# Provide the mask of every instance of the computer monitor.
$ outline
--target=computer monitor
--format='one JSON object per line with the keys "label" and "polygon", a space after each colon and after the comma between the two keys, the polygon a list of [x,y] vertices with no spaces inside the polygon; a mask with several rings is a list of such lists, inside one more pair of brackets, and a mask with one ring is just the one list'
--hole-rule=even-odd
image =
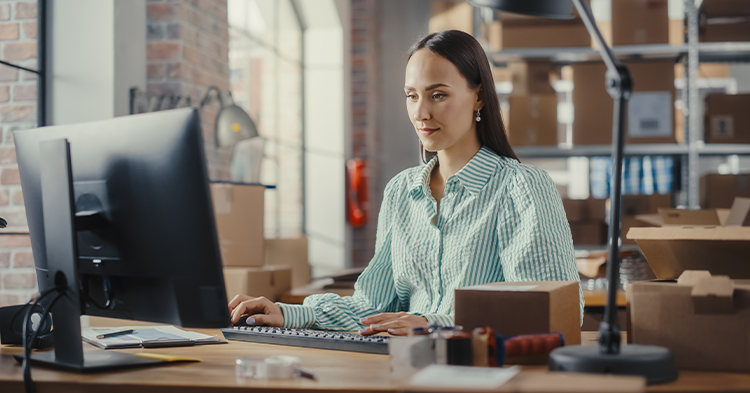
{"label": "computer monitor", "polygon": [[190,108],[121,117],[102,121],[17,131],[14,135],[26,211],[40,290],[67,286],[67,293],[51,310],[54,323],[55,356],[32,359],[79,371],[86,371],[118,365],[129,360],[113,359],[97,364],[81,353],[80,314],[158,322],[196,328],[226,327],[230,322],[212,206],[201,127],[197,110]]}

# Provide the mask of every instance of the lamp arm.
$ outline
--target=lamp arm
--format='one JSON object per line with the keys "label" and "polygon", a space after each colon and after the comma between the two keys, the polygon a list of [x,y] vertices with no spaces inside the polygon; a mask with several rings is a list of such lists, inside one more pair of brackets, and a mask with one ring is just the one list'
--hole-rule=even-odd
{"label": "lamp arm", "polygon": [[601,354],[616,354],[620,352],[621,335],[617,320],[617,310],[616,297],[619,284],[619,245],[621,217],[622,161],[625,141],[625,115],[633,84],[629,70],[620,63],[604,40],[594,21],[592,13],[582,0],[572,0],[580,15],[589,33],[598,45],[600,54],[607,67],[606,88],[614,101],[612,147],[613,168],[612,173],[613,184],[610,193],[610,216],[608,240],[609,246],[609,256],[607,262],[607,274],[608,288],[604,322],[601,323],[598,335]]}

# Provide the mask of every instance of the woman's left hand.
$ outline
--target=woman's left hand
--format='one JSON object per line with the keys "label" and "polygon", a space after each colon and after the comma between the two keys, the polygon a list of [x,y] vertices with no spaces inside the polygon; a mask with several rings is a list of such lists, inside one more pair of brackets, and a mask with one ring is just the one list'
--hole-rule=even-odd
{"label": "woman's left hand", "polygon": [[401,336],[406,335],[413,328],[419,327],[428,328],[429,324],[426,318],[404,312],[396,313],[382,313],[360,319],[360,323],[370,326],[360,330],[360,335],[367,336],[383,332],[387,332],[395,336]]}

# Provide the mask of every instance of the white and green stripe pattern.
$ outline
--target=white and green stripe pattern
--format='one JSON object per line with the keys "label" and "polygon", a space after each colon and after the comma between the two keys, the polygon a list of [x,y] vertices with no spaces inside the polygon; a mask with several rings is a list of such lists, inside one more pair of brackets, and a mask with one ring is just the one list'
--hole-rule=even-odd
{"label": "white and green stripe pattern", "polygon": [[[335,330],[358,330],[361,326],[359,318],[383,312],[407,311],[443,325],[453,325],[454,289],[479,284],[507,281],[579,281],[571,235],[560,197],[549,175],[542,170],[496,154],[484,146],[464,168],[448,180],[438,209],[429,187],[430,174],[437,161],[436,157],[424,166],[407,169],[396,176],[387,184],[378,220],[375,256],[356,282],[354,295],[350,297],[326,294],[308,296],[302,305],[279,304],[284,315],[284,327],[310,327]],[[583,311],[583,298],[581,294],[581,319]]]}

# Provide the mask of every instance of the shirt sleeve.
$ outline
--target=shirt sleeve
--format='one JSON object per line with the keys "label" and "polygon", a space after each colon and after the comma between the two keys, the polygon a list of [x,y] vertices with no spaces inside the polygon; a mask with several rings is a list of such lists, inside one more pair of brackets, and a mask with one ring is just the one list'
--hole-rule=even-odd
{"label": "shirt sleeve", "polygon": [[548,174],[543,170],[522,164],[507,188],[510,198],[506,200],[508,204],[507,209],[501,209],[503,217],[498,219],[498,228],[501,262],[505,281],[579,281],[579,294],[580,316],[582,323],[584,302],[575,256],[571,234],[560,196]]}
{"label": "shirt sleeve", "polygon": [[357,330],[364,326],[358,321],[364,317],[384,312],[398,312],[401,307],[395,288],[392,270],[391,249],[392,201],[399,175],[388,183],[385,190],[377,225],[375,252],[372,260],[356,281],[354,295],[342,297],[331,293],[313,295],[306,297],[302,305],[292,305],[281,303],[276,303],[281,307],[284,318],[283,328],[314,328],[332,330]]}

